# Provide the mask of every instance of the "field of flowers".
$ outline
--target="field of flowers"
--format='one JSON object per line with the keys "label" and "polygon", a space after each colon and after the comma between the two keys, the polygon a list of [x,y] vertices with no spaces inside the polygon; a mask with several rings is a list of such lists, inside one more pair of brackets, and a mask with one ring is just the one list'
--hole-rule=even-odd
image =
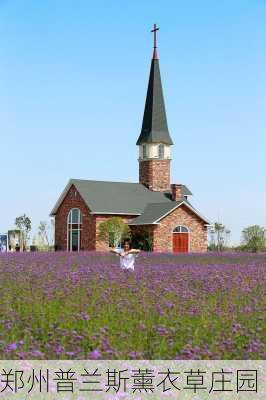
{"label": "field of flowers", "polygon": [[0,255],[0,359],[199,359],[265,359],[266,317],[266,255],[236,254],[179,255],[143,253],[137,258],[135,272],[124,272],[118,267],[119,261],[115,255],[104,253],[59,253],[12,253]]}

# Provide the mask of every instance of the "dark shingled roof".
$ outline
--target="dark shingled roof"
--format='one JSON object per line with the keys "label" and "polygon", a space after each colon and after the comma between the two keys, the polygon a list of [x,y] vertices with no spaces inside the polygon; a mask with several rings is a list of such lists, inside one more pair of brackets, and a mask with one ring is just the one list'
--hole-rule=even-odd
{"label": "dark shingled roof", "polygon": [[[170,198],[170,193],[157,192],[148,190],[145,186],[139,183],[119,182],[96,181],[92,180],[71,179],[68,183],[58,200],[50,215],[56,215],[58,208],[72,185],[74,185],[93,214],[130,215],[137,217],[130,223],[134,225],[153,224],[164,216],[183,203],[203,220],[208,223],[207,219],[201,216],[185,198],[179,201],[172,201]],[[183,184],[184,193],[191,193]]]}
{"label": "dark shingled roof", "polygon": [[164,143],[169,145],[173,144],[172,140],[169,134],[166,114],[161,81],[159,65],[159,60],[152,58],[149,80],[147,93],[144,113],[142,127],[141,132],[136,144],[139,145],[143,143]]}
{"label": "dark shingled roof", "polygon": [[192,195],[192,192],[184,185],[182,185],[182,192],[183,196],[187,196]]}
{"label": "dark shingled roof", "polygon": [[162,203],[151,203],[147,204],[142,214],[133,220],[129,225],[139,225],[152,224],[156,223],[156,221],[166,214],[168,214],[171,210],[175,208],[183,202],[183,200],[175,202],[174,201]]}
{"label": "dark shingled roof", "polygon": [[142,214],[134,219],[129,225],[144,225],[157,224],[163,217],[167,215],[176,208],[183,204],[189,208],[192,211],[201,219],[206,223],[209,224],[209,221],[205,217],[201,216],[195,208],[185,199],[184,200],[174,201],[162,203],[149,203],[145,208]]}
{"label": "dark shingled roof", "polygon": [[51,213],[51,215],[56,214],[58,208],[70,187],[73,184],[76,188],[88,206],[92,213],[101,213],[137,215],[141,214],[148,203],[173,203],[163,192],[154,192],[149,190],[143,185],[139,183],[113,182],[87,180],[71,179],[59,199]]}

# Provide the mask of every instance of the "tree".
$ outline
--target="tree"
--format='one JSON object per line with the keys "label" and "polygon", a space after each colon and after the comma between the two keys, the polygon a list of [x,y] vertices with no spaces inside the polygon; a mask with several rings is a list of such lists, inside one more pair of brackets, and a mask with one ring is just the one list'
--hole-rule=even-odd
{"label": "tree", "polygon": [[20,229],[22,236],[22,241],[23,251],[25,251],[27,247],[27,245],[29,238],[29,234],[31,230],[31,219],[24,214],[21,216],[16,218],[15,221],[15,225]]}
{"label": "tree", "polygon": [[230,232],[230,230],[226,228],[225,231],[225,247],[229,247],[230,243],[231,230]]}
{"label": "tree", "polygon": [[43,249],[49,250],[52,245],[53,245],[54,239],[54,220],[50,220],[50,224],[45,221],[40,221],[40,223],[38,229],[38,233],[37,246]]}
{"label": "tree", "polygon": [[109,243],[109,246],[113,247],[117,247],[121,242],[123,239],[131,237],[131,232],[129,226],[125,223],[124,222],[122,218],[118,217],[113,217],[109,219],[100,223],[99,228],[99,238]]}
{"label": "tree", "polygon": [[254,225],[246,228],[242,231],[242,234],[244,249],[254,252],[266,250],[266,230],[265,228],[258,225]]}
{"label": "tree", "polygon": [[225,227],[226,226],[221,223],[217,222],[216,221],[212,227],[211,226],[210,233],[210,247],[209,245],[210,250],[224,251],[225,246],[228,246],[231,231]]}
{"label": "tree", "polygon": [[152,251],[153,243],[153,236],[148,233],[144,233],[144,232],[142,233],[133,233],[132,236],[132,246],[135,248],[142,249],[140,250],[147,251]]}
{"label": "tree", "polygon": [[38,229],[38,234],[41,240],[41,242],[49,248],[50,244],[48,233],[48,225],[46,221],[40,221],[40,223]]}
{"label": "tree", "polygon": [[224,238],[225,226],[220,223],[216,222],[215,222],[214,226],[214,230],[216,235],[217,241],[217,249],[218,251],[222,251],[224,246]]}

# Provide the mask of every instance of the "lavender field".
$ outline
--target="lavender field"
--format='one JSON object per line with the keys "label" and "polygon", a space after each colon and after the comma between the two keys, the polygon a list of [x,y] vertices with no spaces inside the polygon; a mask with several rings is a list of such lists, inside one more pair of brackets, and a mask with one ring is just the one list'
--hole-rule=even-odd
{"label": "lavender field", "polygon": [[217,255],[213,254],[203,255],[142,254],[137,258],[135,272],[125,272],[119,269],[117,256],[92,252],[88,253],[13,253],[0,255],[0,359],[205,359],[265,359],[266,317],[265,283],[266,277],[266,255],[238,254]]}

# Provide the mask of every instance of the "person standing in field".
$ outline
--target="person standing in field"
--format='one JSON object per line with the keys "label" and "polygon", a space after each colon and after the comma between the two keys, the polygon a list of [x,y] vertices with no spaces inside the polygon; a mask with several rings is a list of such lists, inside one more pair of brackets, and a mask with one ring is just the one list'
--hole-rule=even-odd
{"label": "person standing in field", "polygon": [[134,265],[137,254],[139,254],[140,250],[131,248],[131,244],[130,240],[125,240],[123,244],[123,249],[114,249],[114,248],[110,250],[111,252],[116,254],[120,256],[120,267],[124,270],[129,270],[134,271]]}

